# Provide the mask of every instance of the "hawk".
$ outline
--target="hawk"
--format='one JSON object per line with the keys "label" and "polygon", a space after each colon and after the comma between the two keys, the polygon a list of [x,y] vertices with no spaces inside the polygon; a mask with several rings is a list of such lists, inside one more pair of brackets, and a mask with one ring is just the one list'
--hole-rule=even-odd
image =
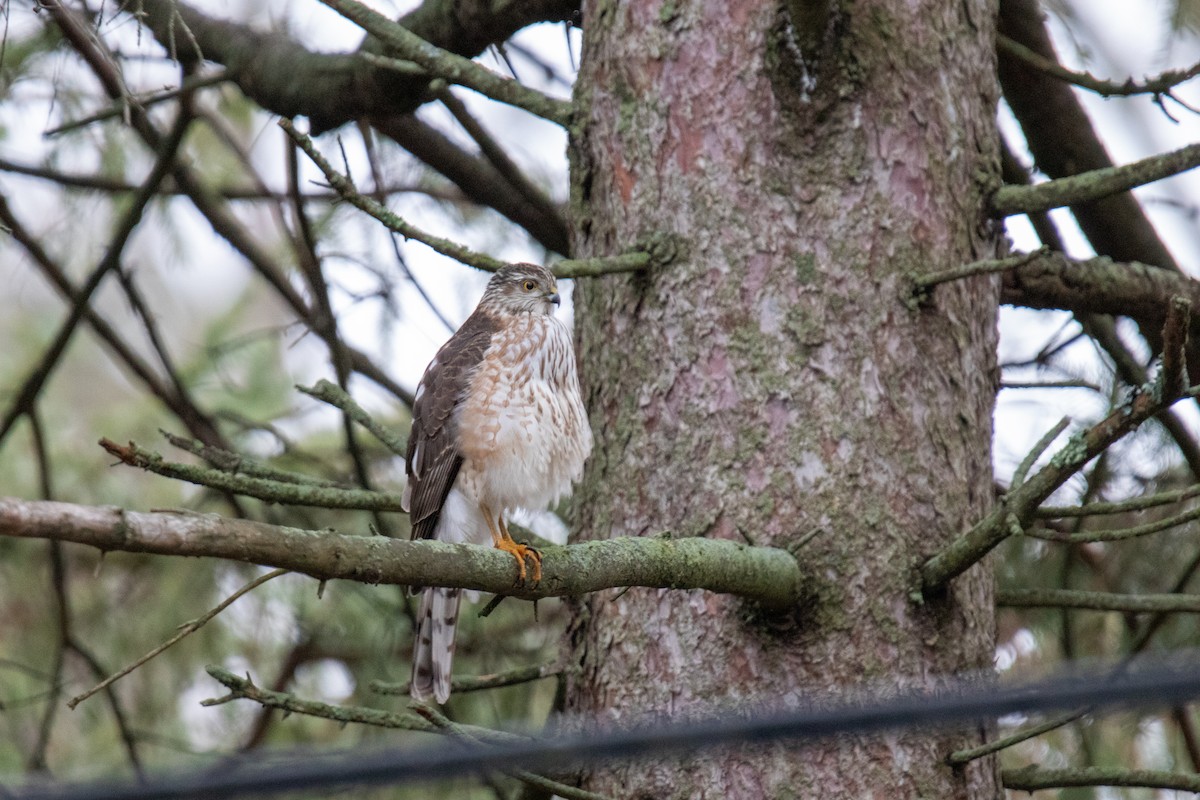
{"label": "hawk", "polygon": [[[541,578],[541,554],[511,539],[504,515],[514,509],[540,510],[568,494],[592,448],[592,436],[581,397],[570,333],[553,314],[560,301],[554,276],[545,267],[516,263],[494,273],[476,309],[431,361],[417,389],[406,459],[407,482],[402,505],[410,513],[412,537],[452,542],[487,543],[513,554],[518,564],[518,581],[525,581],[529,561],[534,582]],[[422,591],[412,668],[411,695],[422,702],[432,696],[443,704],[448,698],[461,589],[425,587]]]}

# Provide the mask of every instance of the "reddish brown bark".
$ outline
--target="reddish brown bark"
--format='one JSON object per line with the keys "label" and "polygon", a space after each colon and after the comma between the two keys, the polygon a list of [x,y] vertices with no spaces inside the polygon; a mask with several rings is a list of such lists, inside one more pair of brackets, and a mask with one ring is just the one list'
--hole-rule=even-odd
{"label": "reddish brown bark", "polygon": [[[584,9],[585,50],[577,92],[582,120],[573,141],[575,252],[585,256],[617,252],[652,234],[670,232],[687,244],[683,259],[647,275],[615,276],[576,287],[581,372],[598,443],[574,509],[582,535],[699,535],[794,547],[806,570],[813,597],[781,631],[735,599],[708,594],[634,589],[618,597],[593,595],[578,608],[572,642],[581,672],[569,687],[569,708],[583,714],[623,720],[644,712],[688,713],[748,703],[791,704],[849,686],[937,686],[940,676],[990,666],[993,644],[991,573],[979,566],[956,581],[944,599],[914,604],[916,567],[986,509],[991,489],[990,436],[994,380],[996,285],[989,277],[941,287],[932,308],[913,312],[901,300],[904,277],[995,255],[995,242],[983,211],[988,190],[998,179],[993,4],[984,0],[874,0],[843,5],[823,34],[796,39],[824,42],[825,51],[802,68],[776,2],[696,3],[594,2]],[[584,786],[623,798],[992,797],[998,793],[993,766],[982,762],[957,773],[942,763],[949,750],[980,742],[980,733],[910,731],[794,749],[776,746],[689,760],[654,759],[589,774]]]}

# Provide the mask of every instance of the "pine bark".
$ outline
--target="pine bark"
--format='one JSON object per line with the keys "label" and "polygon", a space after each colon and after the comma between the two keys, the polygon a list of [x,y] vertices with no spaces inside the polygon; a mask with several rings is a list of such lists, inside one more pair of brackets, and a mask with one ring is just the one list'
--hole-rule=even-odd
{"label": "pine bark", "polygon": [[[575,253],[606,256],[663,233],[679,236],[681,258],[645,274],[581,282],[576,289],[576,326],[584,389],[598,444],[573,507],[580,536],[704,536],[792,548],[804,567],[810,599],[787,620],[769,619],[736,598],[700,592],[640,589],[592,596],[578,605],[569,643],[581,670],[567,687],[568,710],[617,722],[659,712],[675,715],[760,704],[776,709],[851,688],[936,687],[944,675],[990,668],[993,650],[992,575],[985,564],[968,571],[941,597],[918,602],[916,567],[986,510],[991,496],[991,417],[995,388],[997,281],[984,277],[941,287],[928,307],[913,310],[903,300],[907,277],[996,255],[997,232],[984,213],[986,194],[998,184],[993,2],[989,0],[877,0],[825,5],[816,0],[675,3],[669,0],[584,3],[584,54],[576,92],[581,116],[571,142]],[[599,768],[584,776],[584,787],[623,798],[981,798],[999,795],[994,766],[986,760],[957,771],[943,764],[948,752],[983,740],[976,731],[903,731],[796,747],[777,744]]]}

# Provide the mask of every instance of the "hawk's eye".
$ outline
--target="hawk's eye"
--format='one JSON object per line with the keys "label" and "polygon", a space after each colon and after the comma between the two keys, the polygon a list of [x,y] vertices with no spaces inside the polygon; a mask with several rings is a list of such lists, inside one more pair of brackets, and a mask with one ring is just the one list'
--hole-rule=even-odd
{"label": "hawk's eye", "polygon": [[523,290],[527,292],[533,292],[536,288],[536,282],[532,280],[525,280],[522,284]]}

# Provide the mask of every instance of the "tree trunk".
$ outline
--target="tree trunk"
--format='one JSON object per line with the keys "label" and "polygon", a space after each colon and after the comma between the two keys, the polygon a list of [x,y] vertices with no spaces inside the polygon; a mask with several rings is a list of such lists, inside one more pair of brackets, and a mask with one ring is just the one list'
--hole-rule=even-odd
{"label": "tree trunk", "polygon": [[[818,0],[673,3],[669,0],[585,3],[583,62],[576,92],[581,116],[572,141],[574,250],[581,256],[612,254],[662,232],[680,237],[681,258],[648,274],[579,283],[575,293],[581,371],[597,445],[573,507],[580,536],[704,536],[793,548],[806,571],[811,598],[787,624],[765,618],[734,598],[704,593],[641,589],[592,596],[578,606],[571,641],[581,671],[568,687],[568,710],[603,719],[708,711],[746,704],[782,707],[850,687],[936,687],[942,676],[990,667],[993,653],[992,574],[985,566],[970,570],[942,597],[918,603],[916,567],[985,511],[991,494],[991,419],[996,377],[996,282],[986,277],[940,287],[929,307],[913,310],[903,300],[906,277],[996,255],[997,232],[984,213],[987,192],[998,183],[993,1],[987,0],[863,0],[826,9]],[[985,761],[956,772],[943,763],[948,752],[982,740],[975,732],[904,731],[795,747],[779,744],[686,759],[656,758],[588,773],[584,786],[622,798],[982,798],[999,794],[993,765]]]}

